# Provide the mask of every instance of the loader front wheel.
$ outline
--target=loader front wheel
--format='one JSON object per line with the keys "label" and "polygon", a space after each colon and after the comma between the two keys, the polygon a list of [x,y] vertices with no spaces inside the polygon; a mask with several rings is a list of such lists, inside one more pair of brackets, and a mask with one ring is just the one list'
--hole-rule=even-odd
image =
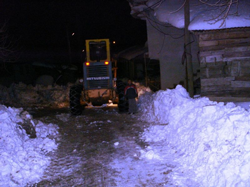
{"label": "loader front wheel", "polygon": [[75,85],[70,88],[70,93],[69,98],[70,96],[70,110],[72,115],[81,115],[82,111],[84,108],[85,107],[81,106],[81,102],[80,102],[82,90],[83,90],[83,86],[81,85]]}

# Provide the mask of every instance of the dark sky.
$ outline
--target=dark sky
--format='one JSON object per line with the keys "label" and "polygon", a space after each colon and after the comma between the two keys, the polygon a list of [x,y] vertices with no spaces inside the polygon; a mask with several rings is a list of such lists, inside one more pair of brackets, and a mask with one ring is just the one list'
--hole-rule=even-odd
{"label": "dark sky", "polygon": [[[13,38],[18,41],[19,45],[26,49],[38,50],[40,49],[53,51],[58,50],[68,50],[68,36],[69,38],[71,47],[73,51],[78,51],[83,48],[85,39],[96,38],[109,38],[116,41],[117,49],[124,49],[131,46],[139,44],[144,44],[146,41],[146,25],[145,21],[133,18],[130,14],[130,10],[129,3],[125,0],[58,0],[0,0],[1,4],[1,21],[2,25],[6,20],[9,35]],[[70,35],[74,32],[75,36]]]}

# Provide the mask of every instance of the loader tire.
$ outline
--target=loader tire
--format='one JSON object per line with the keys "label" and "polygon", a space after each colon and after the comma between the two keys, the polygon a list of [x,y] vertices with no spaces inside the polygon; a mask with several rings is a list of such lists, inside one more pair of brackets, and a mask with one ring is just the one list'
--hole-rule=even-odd
{"label": "loader tire", "polygon": [[118,79],[117,84],[117,88],[118,96],[119,100],[118,105],[119,112],[127,112],[128,110],[128,102],[125,96],[124,91],[126,85],[125,84],[123,81],[119,81]]}
{"label": "loader tire", "polygon": [[70,100],[70,110],[72,115],[81,115],[82,111],[84,109],[83,105],[82,107],[80,101],[81,97],[81,93],[83,89],[83,86],[81,85],[75,85],[70,88],[70,96],[69,94]]}

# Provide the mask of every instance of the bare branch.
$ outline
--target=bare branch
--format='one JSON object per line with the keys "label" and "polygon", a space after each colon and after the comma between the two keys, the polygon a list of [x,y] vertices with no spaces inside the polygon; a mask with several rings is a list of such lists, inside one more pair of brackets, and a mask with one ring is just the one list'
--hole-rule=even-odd
{"label": "bare branch", "polygon": [[[239,0],[218,0],[215,2],[211,2],[211,0],[199,0],[197,1],[203,4],[208,6],[213,7],[220,9],[220,13],[214,17],[210,19],[204,21],[208,21],[212,23],[210,24],[214,24],[220,21],[221,21],[220,28],[224,25],[226,24],[226,20],[229,15],[238,15],[238,6]],[[176,10],[170,12],[170,14],[175,13],[181,10],[184,6],[186,2],[186,0],[184,0],[183,4]],[[237,8],[235,13],[229,13],[231,9],[234,4],[236,4]]]}
{"label": "bare branch", "polygon": [[18,57],[17,56],[17,48],[13,42],[10,38],[10,37],[7,32],[6,25],[6,21],[0,29],[0,62],[11,62],[15,61]]}
{"label": "bare branch", "polygon": [[232,1],[234,0],[222,0],[224,1],[226,2],[221,2],[221,0],[218,0],[218,1],[214,3],[209,3],[208,1],[210,0],[204,0],[206,1],[202,0],[199,0],[201,3],[211,6],[219,7],[226,6],[229,4],[239,3],[238,2],[238,0]]}
{"label": "bare branch", "polygon": [[[209,3],[209,0],[199,0],[200,2],[209,6],[215,7],[219,7],[217,8],[222,9],[221,11],[217,16],[205,21],[214,21],[210,24],[214,24],[220,21],[222,21],[219,27],[221,28],[222,26],[226,24],[226,20],[229,15],[238,15],[238,6],[239,0],[218,0],[217,2],[213,3]],[[231,8],[233,4],[236,4],[237,8],[235,13],[231,14],[229,14]]]}
{"label": "bare branch", "polygon": [[170,12],[170,14],[178,12],[179,10],[183,8],[186,2],[186,0],[184,2],[177,10]]}

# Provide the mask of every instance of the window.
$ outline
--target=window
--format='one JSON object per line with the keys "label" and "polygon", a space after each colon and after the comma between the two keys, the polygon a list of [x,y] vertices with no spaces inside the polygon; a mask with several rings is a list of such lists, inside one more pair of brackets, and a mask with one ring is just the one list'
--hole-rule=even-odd
{"label": "window", "polygon": [[90,41],[89,43],[90,53],[90,60],[92,61],[96,61],[98,62],[102,60],[106,60],[107,58],[107,52],[106,41],[95,42]]}

